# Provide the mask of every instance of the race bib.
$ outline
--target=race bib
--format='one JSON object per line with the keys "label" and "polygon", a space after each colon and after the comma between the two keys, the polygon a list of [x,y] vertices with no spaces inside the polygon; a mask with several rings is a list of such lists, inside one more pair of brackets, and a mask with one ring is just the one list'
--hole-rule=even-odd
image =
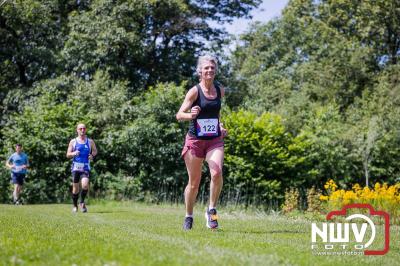
{"label": "race bib", "polygon": [[196,124],[197,132],[197,136],[201,137],[202,136],[218,136],[218,129],[219,123],[218,119],[197,119],[197,126]]}
{"label": "race bib", "polygon": [[16,166],[14,167],[15,171],[16,172],[20,172],[24,170],[23,166]]}
{"label": "race bib", "polygon": [[85,164],[84,163],[80,163],[74,162],[73,167],[73,171],[77,171],[82,172],[84,171],[84,168]]}

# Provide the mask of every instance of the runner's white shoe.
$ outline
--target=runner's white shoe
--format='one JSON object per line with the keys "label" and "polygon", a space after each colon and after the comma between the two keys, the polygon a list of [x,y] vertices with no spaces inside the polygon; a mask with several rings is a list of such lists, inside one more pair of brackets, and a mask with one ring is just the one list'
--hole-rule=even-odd
{"label": "runner's white shoe", "polygon": [[87,212],[87,208],[85,204],[86,203],[80,203],[80,206],[82,213],[86,213]]}

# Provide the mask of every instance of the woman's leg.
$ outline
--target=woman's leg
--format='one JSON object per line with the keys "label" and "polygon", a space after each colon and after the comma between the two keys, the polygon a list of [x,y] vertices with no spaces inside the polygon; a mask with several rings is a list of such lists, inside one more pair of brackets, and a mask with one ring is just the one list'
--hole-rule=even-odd
{"label": "woman's leg", "polygon": [[185,197],[186,215],[192,215],[194,206],[198,192],[200,182],[201,178],[201,172],[202,164],[204,159],[194,156],[189,149],[184,156],[184,158],[189,178],[188,183],[185,189]]}
{"label": "woman's leg", "polygon": [[209,166],[211,176],[210,189],[210,197],[209,206],[213,208],[215,208],[219,198],[222,188],[223,182],[222,171],[224,156],[224,149],[223,147],[219,147],[212,150],[208,152],[207,151],[206,160]]}

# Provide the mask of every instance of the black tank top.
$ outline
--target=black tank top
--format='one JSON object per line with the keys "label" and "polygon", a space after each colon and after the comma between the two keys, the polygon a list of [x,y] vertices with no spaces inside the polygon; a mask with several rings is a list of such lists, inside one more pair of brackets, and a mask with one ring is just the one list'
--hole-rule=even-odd
{"label": "black tank top", "polygon": [[214,85],[216,89],[217,95],[216,99],[210,99],[205,96],[199,84],[196,86],[198,94],[197,98],[194,102],[191,107],[198,105],[202,109],[196,119],[190,120],[189,127],[189,135],[194,136],[199,139],[211,139],[219,137],[221,134],[219,124],[219,115],[221,107],[221,93],[220,89],[218,85]]}

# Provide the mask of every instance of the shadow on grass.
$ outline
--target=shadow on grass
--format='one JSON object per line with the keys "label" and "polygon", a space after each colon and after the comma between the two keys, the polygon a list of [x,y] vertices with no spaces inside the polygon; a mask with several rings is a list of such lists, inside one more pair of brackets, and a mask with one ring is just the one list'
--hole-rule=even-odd
{"label": "shadow on grass", "polygon": [[237,230],[231,229],[233,230],[227,229],[224,230],[224,232],[228,233],[232,233],[249,234],[301,234],[305,233],[303,231],[289,230],[256,230],[252,231],[246,230]]}
{"label": "shadow on grass", "polygon": [[130,211],[122,210],[116,210],[114,211],[90,211],[91,214],[103,214],[118,213],[126,213]]}

